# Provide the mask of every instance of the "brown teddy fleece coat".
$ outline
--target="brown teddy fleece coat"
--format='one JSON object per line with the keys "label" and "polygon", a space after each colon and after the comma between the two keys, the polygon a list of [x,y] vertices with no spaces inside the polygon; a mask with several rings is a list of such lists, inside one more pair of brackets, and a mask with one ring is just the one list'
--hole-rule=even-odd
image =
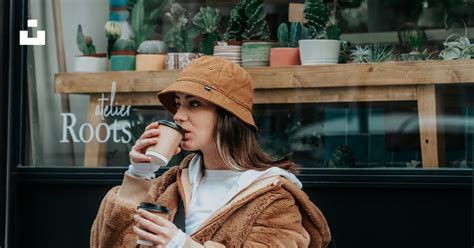
{"label": "brown teddy fleece coat", "polygon": [[[295,185],[281,176],[276,176],[256,181],[242,191],[227,204],[213,214],[193,233],[186,240],[185,247],[310,247],[326,247],[331,239],[328,225],[322,213],[309,199],[307,195]],[[104,198],[101,204],[91,230],[90,247],[136,247],[137,236],[132,229],[135,224],[133,217],[136,212],[136,208],[141,201],[154,202],[170,208],[170,221],[174,219],[178,206],[178,200],[182,197],[185,213],[191,197],[191,188],[187,172],[187,168],[193,155],[188,155],[179,166],[172,167],[161,176],[151,181],[137,178],[126,173],[122,185],[112,188]]]}

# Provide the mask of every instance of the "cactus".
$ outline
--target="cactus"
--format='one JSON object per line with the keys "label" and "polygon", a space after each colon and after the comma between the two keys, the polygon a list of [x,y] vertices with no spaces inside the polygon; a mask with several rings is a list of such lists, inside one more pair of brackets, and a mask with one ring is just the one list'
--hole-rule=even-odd
{"label": "cactus", "polygon": [[288,40],[289,36],[288,31],[288,25],[285,23],[281,23],[278,28],[277,32],[278,44],[279,47],[288,47]]}
{"label": "cactus", "polygon": [[305,0],[304,7],[304,15],[307,22],[306,24],[305,37],[309,39],[322,38],[326,37],[326,28],[328,24],[329,18],[328,8],[325,3],[321,0]]}
{"label": "cactus", "polygon": [[79,23],[76,36],[76,40],[79,50],[81,51],[83,55],[94,54],[96,53],[92,38],[89,36],[87,36],[85,37],[82,30],[82,27]]}
{"label": "cactus", "polygon": [[244,29],[242,34],[242,38],[246,40],[268,40],[270,31],[269,26],[265,19],[266,15],[264,9],[263,0],[246,0],[245,11],[246,17],[247,17],[246,21],[246,25]]}
{"label": "cactus", "polygon": [[138,49],[138,53],[143,54],[164,54],[167,52],[167,48],[164,42],[157,40],[152,40],[150,41],[145,41],[141,43]]}
{"label": "cactus", "polygon": [[230,15],[230,19],[226,30],[224,34],[224,39],[227,40],[241,40],[241,30],[243,29],[244,23],[243,16],[244,18],[244,1],[241,1],[231,10]]}
{"label": "cactus", "polygon": [[172,28],[165,34],[164,41],[169,49],[173,51],[182,52],[188,52],[192,50],[193,43],[191,38],[193,34],[191,28],[190,13],[179,4],[176,3],[171,5],[170,11],[166,13],[165,17],[171,22]]}
{"label": "cactus", "polygon": [[289,47],[298,47],[298,42],[302,37],[302,28],[301,23],[297,22],[291,22],[290,25],[290,30],[289,43]]}
{"label": "cactus", "polygon": [[135,51],[135,42],[132,40],[131,40],[120,39],[116,41],[114,45],[114,51]]}
{"label": "cactus", "polygon": [[268,24],[265,19],[265,15],[263,3],[263,0],[241,0],[231,12],[230,16],[230,20],[228,26],[224,35],[224,40],[239,40],[239,41],[243,39],[248,40],[269,40],[269,28]]}
{"label": "cactus", "polygon": [[201,7],[199,11],[193,19],[193,23],[199,32],[203,35],[202,48],[203,53],[207,55],[213,55],[214,44],[219,37],[217,30],[221,18],[219,9],[215,9],[208,7],[205,8]]}
{"label": "cactus", "polygon": [[221,17],[219,9],[214,9],[210,7],[201,7],[198,13],[194,16],[193,20],[193,24],[197,27],[200,33],[205,34],[210,34],[216,32],[220,21]]}

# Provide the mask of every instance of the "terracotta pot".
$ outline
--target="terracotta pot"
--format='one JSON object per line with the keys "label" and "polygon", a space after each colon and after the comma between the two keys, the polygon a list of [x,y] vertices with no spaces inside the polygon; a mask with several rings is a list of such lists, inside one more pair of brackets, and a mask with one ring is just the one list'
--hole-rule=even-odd
{"label": "terracotta pot", "polygon": [[93,54],[78,56],[74,57],[73,62],[72,70],[70,71],[77,72],[96,72],[107,71],[109,66],[108,67],[108,62],[107,55],[104,53],[99,53],[97,54]]}
{"label": "terracotta pot", "polygon": [[302,65],[308,65],[331,64],[337,64],[338,62],[340,48],[341,44],[341,40],[321,40],[313,39],[311,40],[300,40],[299,42],[300,56]]}
{"label": "terracotta pot", "polygon": [[188,64],[193,60],[203,56],[203,54],[199,53],[168,53],[167,58],[167,65],[166,69],[169,70],[181,70]]}
{"label": "terracotta pot", "polygon": [[166,69],[167,57],[167,55],[159,54],[140,54],[136,56],[136,71],[161,71]]}
{"label": "terracotta pot", "polygon": [[299,48],[287,47],[282,47],[278,48],[271,48],[270,51],[270,67],[284,67],[298,65],[301,65],[300,58]]}

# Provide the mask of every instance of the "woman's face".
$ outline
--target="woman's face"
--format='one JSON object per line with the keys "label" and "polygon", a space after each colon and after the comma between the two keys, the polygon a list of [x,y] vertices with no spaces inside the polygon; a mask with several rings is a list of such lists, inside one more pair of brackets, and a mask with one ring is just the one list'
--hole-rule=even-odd
{"label": "woman's face", "polygon": [[217,115],[216,106],[201,98],[186,94],[180,93],[175,93],[175,99],[177,110],[176,114],[174,116],[174,121],[185,129],[186,132],[181,143],[181,148],[188,151],[205,150],[211,145],[215,146],[215,132]]}

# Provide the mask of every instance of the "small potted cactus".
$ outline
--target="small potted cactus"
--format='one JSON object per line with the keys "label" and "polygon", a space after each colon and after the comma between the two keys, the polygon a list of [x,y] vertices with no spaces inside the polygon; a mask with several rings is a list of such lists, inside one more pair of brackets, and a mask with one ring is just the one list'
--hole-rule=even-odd
{"label": "small potted cactus", "polygon": [[120,39],[115,42],[111,58],[111,71],[122,71],[124,70],[131,71],[135,70],[136,56],[136,49],[135,42],[132,40]]}
{"label": "small potted cactus", "polygon": [[136,71],[161,71],[166,69],[167,54],[167,48],[164,42],[157,40],[151,40],[149,41],[145,41],[141,43],[137,51],[138,55],[136,57]]}
{"label": "small potted cactus", "polygon": [[198,13],[194,16],[193,20],[193,24],[198,30],[202,37],[202,52],[206,55],[213,55],[214,51],[214,46],[219,37],[217,31],[221,18],[219,9],[214,9],[210,7],[201,7]]}
{"label": "small potted cactus", "polygon": [[193,60],[200,57],[203,54],[197,53],[193,53],[194,45],[193,38],[197,36],[196,30],[191,26],[191,17],[189,12],[179,4],[175,3],[171,5],[170,11],[165,14],[165,17],[172,23],[172,27],[165,35],[164,39],[169,51],[167,61],[167,70],[180,70]]}
{"label": "small potted cactus", "polygon": [[298,42],[301,36],[302,27],[300,22],[292,22],[290,25],[290,34],[287,23],[281,23],[278,29],[277,36],[278,34],[278,47],[270,49],[270,67],[282,67],[296,65],[301,65],[298,44]]}
{"label": "small potted cactus", "polygon": [[108,67],[108,62],[107,58],[106,53],[96,53],[95,47],[93,44],[93,39],[89,36],[84,36],[81,25],[78,25],[76,37],[77,46],[83,55],[81,56],[76,56],[74,59],[73,71],[80,72],[92,72],[107,71]]}
{"label": "small potted cactus", "polygon": [[337,0],[332,3],[330,10],[323,0],[305,0],[304,7],[304,15],[306,22],[302,30],[302,38],[299,42],[301,65],[337,64],[338,62],[341,41],[339,40],[340,30],[337,23]]}
{"label": "small potted cactus", "polygon": [[263,0],[241,0],[231,12],[230,19],[227,29],[224,35],[224,39],[228,41],[242,41],[242,66],[246,67],[261,66],[269,66],[269,59],[270,49],[277,44],[273,42],[268,42],[269,38],[269,26],[265,19],[266,15],[264,9]]}

